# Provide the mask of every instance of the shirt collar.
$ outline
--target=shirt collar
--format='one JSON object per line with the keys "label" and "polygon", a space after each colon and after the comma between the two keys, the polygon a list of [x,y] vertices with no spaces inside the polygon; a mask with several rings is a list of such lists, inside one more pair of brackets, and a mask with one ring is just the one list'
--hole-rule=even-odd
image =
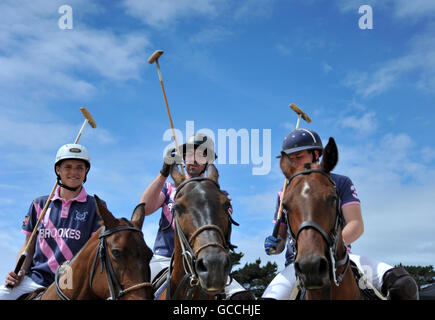
{"label": "shirt collar", "polygon": [[[88,195],[84,187],[82,185],[82,188],[79,194],[74,198],[69,200],[70,202],[74,201],[81,202],[86,202],[87,198],[87,194]],[[52,199],[52,201],[56,200],[60,200],[64,202],[66,201],[66,200],[60,197],[60,188],[62,187],[58,187]]]}

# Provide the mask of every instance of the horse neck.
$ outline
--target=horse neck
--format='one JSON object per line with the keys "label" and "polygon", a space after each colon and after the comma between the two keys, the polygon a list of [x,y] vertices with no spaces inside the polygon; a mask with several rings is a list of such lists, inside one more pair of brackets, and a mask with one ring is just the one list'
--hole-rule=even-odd
{"label": "horse neck", "polygon": [[[62,290],[70,299],[77,300],[85,300],[98,299],[96,295],[93,292],[90,286],[89,281],[94,258],[99,244],[99,231],[94,233],[94,234],[74,257],[70,265],[73,277],[73,285],[71,289]],[[100,265],[99,258],[97,258],[94,278],[98,277]]]}

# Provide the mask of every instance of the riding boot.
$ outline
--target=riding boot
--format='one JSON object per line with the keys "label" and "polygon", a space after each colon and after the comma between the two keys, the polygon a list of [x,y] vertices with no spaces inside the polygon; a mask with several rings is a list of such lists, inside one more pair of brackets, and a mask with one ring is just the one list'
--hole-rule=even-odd
{"label": "riding boot", "polygon": [[381,291],[388,299],[393,300],[419,300],[418,286],[416,282],[412,276],[402,267],[396,267],[388,270],[383,276],[383,282],[382,286]]}

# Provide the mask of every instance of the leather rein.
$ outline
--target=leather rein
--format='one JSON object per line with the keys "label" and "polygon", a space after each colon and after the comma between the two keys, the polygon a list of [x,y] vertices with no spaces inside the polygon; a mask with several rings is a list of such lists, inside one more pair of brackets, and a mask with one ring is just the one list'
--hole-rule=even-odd
{"label": "leather rein", "polygon": [[[91,273],[89,281],[89,287],[92,288],[93,278],[95,273],[97,258],[99,258],[100,264],[100,272],[102,273],[105,268],[110,295],[106,300],[117,300],[128,293],[132,291],[146,287],[153,287],[152,282],[144,282],[131,286],[126,289],[122,289],[115,272],[110,259],[107,248],[106,237],[118,232],[127,230],[130,231],[138,232],[142,234],[141,230],[132,226],[118,226],[106,231],[104,226],[99,236],[99,243],[93,260]],[[59,285],[60,271],[60,267],[58,267],[55,276],[55,283],[56,291],[60,299],[65,300],[72,300],[63,293]]]}

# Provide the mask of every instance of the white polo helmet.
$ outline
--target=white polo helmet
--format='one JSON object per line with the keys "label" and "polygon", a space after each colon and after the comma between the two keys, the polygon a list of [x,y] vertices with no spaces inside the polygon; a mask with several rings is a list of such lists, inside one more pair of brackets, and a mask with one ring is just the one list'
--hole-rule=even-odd
{"label": "white polo helmet", "polygon": [[[56,171],[56,166],[60,164],[63,160],[73,159],[71,160],[82,160],[86,162],[86,166],[90,169],[90,159],[89,154],[87,150],[84,146],[77,144],[66,144],[61,146],[57,152],[54,167],[58,182],[59,186],[63,187],[69,190],[75,191],[79,188],[72,188],[63,184],[59,176]],[[83,182],[86,182],[87,178],[87,172],[86,174]]]}
{"label": "white polo helmet", "polygon": [[89,168],[90,166],[90,159],[89,154],[87,150],[84,146],[77,144],[66,144],[62,146],[61,146],[57,152],[55,162],[55,166],[61,161],[69,159],[82,160],[84,160],[87,164]]}

